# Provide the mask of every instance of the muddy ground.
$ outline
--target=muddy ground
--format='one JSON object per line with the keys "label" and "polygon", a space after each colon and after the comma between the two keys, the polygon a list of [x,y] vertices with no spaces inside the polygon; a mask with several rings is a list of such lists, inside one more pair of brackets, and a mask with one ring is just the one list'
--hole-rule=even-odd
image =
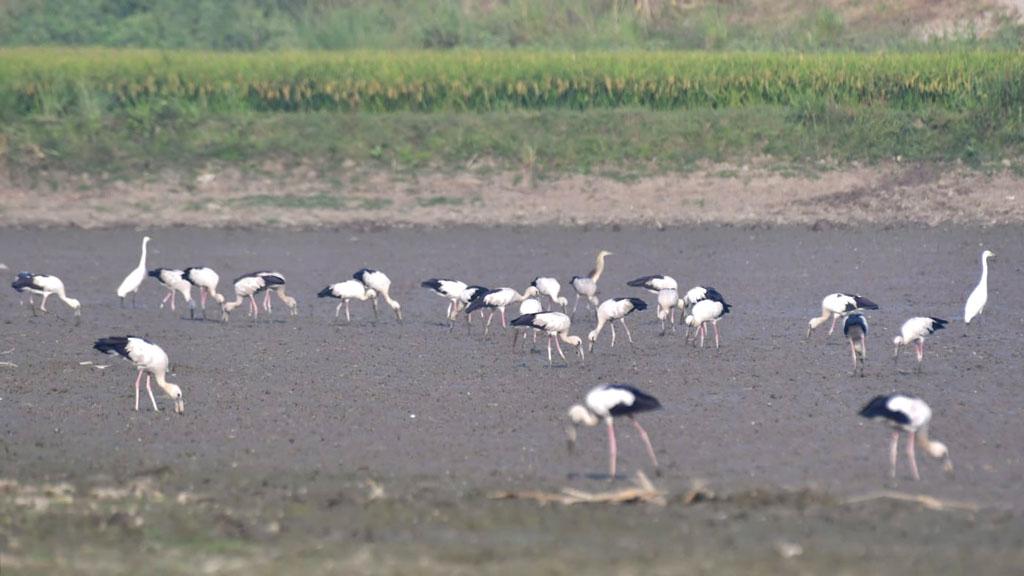
{"label": "muddy ground", "polygon": [[[1021,368],[1022,228],[973,227],[821,229],[693,226],[681,228],[454,228],[445,230],[227,231],[178,228],[155,230],[0,229],[0,260],[10,268],[58,274],[84,306],[82,324],[74,327],[66,308],[52,300],[50,316],[33,317],[10,289],[0,299],[0,362],[0,403],[0,545],[3,573],[116,572],[144,568],[166,573],[279,573],[287,568],[310,573],[746,573],[1019,573],[1024,560]],[[500,330],[489,339],[443,326],[445,302],[417,285],[435,275],[521,289],[538,273],[567,278],[590,270],[594,251],[615,251],[600,282],[603,295],[653,296],[625,286],[626,280],[648,273],[672,273],[683,285],[714,284],[734,309],[722,322],[723,349],[693,349],[679,333],[662,337],[652,310],[629,318],[637,347],[602,339],[586,361],[548,367],[543,353],[510,353],[509,336]],[[549,507],[487,498],[492,490],[626,487],[635,469],[651,470],[632,430],[620,428],[620,478],[608,483],[605,432],[586,429],[576,456],[566,456],[562,426],[566,408],[600,382],[629,382],[659,397],[666,409],[643,417],[665,471],[654,483],[669,495],[667,505]],[[223,290],[239,274],[270,267],[284,273],[302,314],[289,320],[277,305],[271,321],[250,322],[241,307],[227,324],[187,319],[156,307],[163,292],[152,280],[144,284],[139,310],[120,309],[113,290],[137,260],[142,233],[152,235],[150,266],[210,265],[221,272]],[[919,394],[935,409],[932,436],[948,444],[957,470],[952,478],[920,453],[922,481],[913,483],[903,462],[896,481],[887,480],[887,431],[855,414],[872,395],[895,390]],[[89,349],[96,337],[126,333],[147,336],[167,349],[186,400],[186,415],[175,416],[158,396],[163,412],[132,411],[132,367]],[[850,376],[849,351],[838,336],[802,337],[824,294],[840,290],[865,294],[882,306],[870,314],[869,363],[864,378]],[[315,292],[366,264],[388,272],[405,315],[404,325],[385,315],[375,324],[369,305],[354,302],[352,326],[332,325],[334,303],[315,298]],[[942,316],[953,322],[928,342],[925,372],[913,375],[911,354],[893,364],[891,340],[903,320],[913,315]],[[989,309],[978,324],[962,324],[962,302],[979,277],[978,253],[994,249]],[[886,500],[846,501],[881,489],[926,494],[965,508],[935,510]],[[681,498],[697,482],[714,493],[688,506]],[[591,322],[579,314],[577,334],[589,331]]]}

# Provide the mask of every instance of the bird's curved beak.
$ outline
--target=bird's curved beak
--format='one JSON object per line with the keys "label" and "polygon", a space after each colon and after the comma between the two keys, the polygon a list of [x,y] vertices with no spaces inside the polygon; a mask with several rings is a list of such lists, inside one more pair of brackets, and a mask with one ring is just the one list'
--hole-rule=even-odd
{"label": "bird's curved beak", "polygon": [[895,346],[893,358],[895,362],[896,360],[897,362],[900,349],[900,345],[896,344]]}
{"label": "bird's curved beak", "polygon": [[398,321],[398,322],[402,323],[403,321],[402,314],[400,309],[395,309],[396,317]]}
{"label": "bird's curved beak", "polygon": [[74,318],[75,316],[74,324],[75,326],[79,326],[81,322],[81,308],[77,308],[74,312]]}
{"label": "bird's curved beak", "polygon": [[570,424],[565,426],[565,430],[567,438],[567,450],[570,455],[574,454],[577,432],[575,424]]}
{"label": "bird's curved beak", "polygon": [[[808,326],[807,332],[805,337],[809,339],[812,333],[813,328],[809,325]],[[689,328],[688,331],[686,332],[689,332]]]}
{"label": "bird's curved beak", "polygon": [[580,357],[581,362],[585,362],[585,355],[584,353],[582,344],[580,344],[577,348],[578,353]]}
{"label": "bird's curved beak", "polygon": [[952,475],[954,471],[954,467],[951,460],[948,455],[944,458],[943,465],[943,469],[948,475]]}
{"label": "bird's curved beak", "polygon": [[184,400],[181,398],[175,400],[174,409],[177,414],[184,414]]}
{"label": "bird's curved beak", "polygon": [[[594,340],[588,340],[588,345],[587,350],[588,352],[592,352],[594,344]],[[582,343],[580,346],[580,350],[582,351]]]}

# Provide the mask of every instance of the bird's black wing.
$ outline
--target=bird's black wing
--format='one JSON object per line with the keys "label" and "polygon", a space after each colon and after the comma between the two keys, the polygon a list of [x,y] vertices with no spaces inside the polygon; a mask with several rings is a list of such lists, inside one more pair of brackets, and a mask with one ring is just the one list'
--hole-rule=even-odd
{"label": "bird's black wing", "polygon": [[626,391],[633,395],[635,401],[630,405],[618,405],[614,407],[609,411],[612,416],[620,416],[649,411],[657,410],[662,407],[659,401],[654,397],[630,385],[622,384],[610,384],[606,388],[622,390]]}
{"label": "bird's black wing", "polygon": [[934,333],[934,332],[945,328],[949,321],[940,318],[930,317],[930,319],[932,322],[931,332]]}
{"label": "bird's black wing", "polygon": [[129,359],[127,348],[130,336],[110,336],[112,337],[100,338],[94,344],[94,349],[106,354],[116,354]]}
{"label": "bird's black wing", "polygon": [[627,282],[627,285],[633,287],[646,287],[653,280],[658,279],[662,279],[665,277],[662,275],[646,275]]}
{"label": "bird's black wing", "polygon": [[328,297],[333,297],[332,286],[329,285],[323,289],[319,292],[318,292],[317,296],[321,298]]}
{"label": "bird's black wing", "polygon": [[859,415],[865,418],[871,419],[880,418],[886,419],[896,423],[905,425],[910,423],[910,419],[908,415],[901,412],[893,411],[888,408],[888,401],[893,397],[881,395],[875,397],[866,405],[860,410]]}
{"label": "bird's black wing", "polygon": [[488,307],[484,300],[487,295],[497,292],[497,290],[484,290],[476,292],[464,312],[468,315],[481,308]]}
{"label": "bird's black wing", "polygon": [[870,300],[859,295],[854,295],[853,297],[856,307],[859,308],[869,310],[878,310],[879,306]]}
{"label": "bird's black wing", "polygon": [[510,324],[514,326],[535,327],[534,321],[538,313],[532,313],[528,314],[522,315],[511,320]]}
{"label": "bird's black wing", "polygon": [[366,268],[362,268],[353,274],[353,278],[365,284],[364,276],[377,272],[377,270]]}
{"label": "bird's black wing", "polygon": [[635,311],[642,311],[647,308],[647,304],[641,299],[633,297],[626,298],[633,306]]}

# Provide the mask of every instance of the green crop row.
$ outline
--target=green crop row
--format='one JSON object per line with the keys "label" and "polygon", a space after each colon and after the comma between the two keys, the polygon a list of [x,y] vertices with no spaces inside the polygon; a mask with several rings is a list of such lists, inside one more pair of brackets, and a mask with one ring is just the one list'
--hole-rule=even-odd
{"label": "green crop row", "polygon": [[464,51],[233,53],[97,49],[21,48],[0,50],[0,103],[20,114],[60,114],[88,104],[108,109],[131,108],[157,99],[186,101],[203,107],[265,111],[323,110],[412,111],[485,111],[515,109],[641,107],[658,109],[741,107],[755,105],[803,106],[815,103],[877,105],[906,109],[936,105],[956,110],[1015,110],[1024,100],[1024,54],[981,52],[903,54],[811,54],[648,52],[566,52]]}

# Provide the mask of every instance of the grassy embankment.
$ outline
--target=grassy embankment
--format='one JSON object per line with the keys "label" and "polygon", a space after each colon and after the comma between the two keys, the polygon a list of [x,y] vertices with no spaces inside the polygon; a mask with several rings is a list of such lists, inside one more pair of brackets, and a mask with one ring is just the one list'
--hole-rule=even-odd
{"label": "grassy embankment", "polygon": [[1000,52],[967,52],[907,54],[803,54],[630,52],[546,53],[495,51],[471,52],[220,53],[20,48],[0,51],[0,157],[15,175],[49,170],[100,173],[119,178],[166,168],[195,169],[214,163],[258,166],[264,159],[302,159],[329,166],[349,160],[366,167],[398,171],[413,169],[457,170],[471,164],[500,170],[528,168],[538,173],[599,172],[622,176],[687,169],[702,159],[737,163],[768,156],[776,165],[810,165],[894,158],[986,165],[1024,152],[1024,55]]}

